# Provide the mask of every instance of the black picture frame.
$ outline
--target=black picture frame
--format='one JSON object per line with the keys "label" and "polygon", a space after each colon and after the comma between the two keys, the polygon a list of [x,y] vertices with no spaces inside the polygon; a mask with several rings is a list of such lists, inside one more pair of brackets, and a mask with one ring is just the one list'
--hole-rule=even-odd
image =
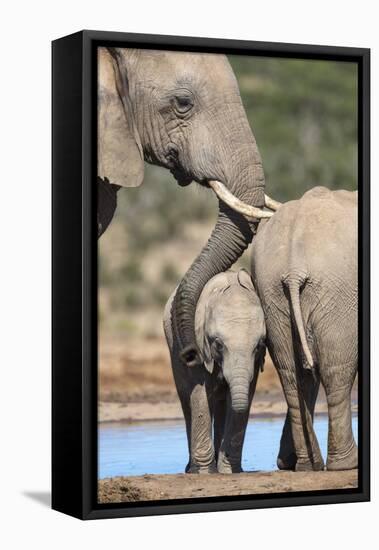
{"label": "black picture frame", "polygon": [[[53,231],[52,358],[52,508],[81,519],[89,519],[181,513],[368,501],[370,497],[370,197],[370,49],[358,48],[151,35],[85,30],[52,42],[52,70],[53,118],[52,129]],[[358,63],[358,102],[359,246],[359,429],[359,485],[357,489],[230,497],[115,504],[98,504],[97,499],[97,253],[96,188],[96,114],[96,48],[110,45],[131,47],[293,58],[347,61]]]}

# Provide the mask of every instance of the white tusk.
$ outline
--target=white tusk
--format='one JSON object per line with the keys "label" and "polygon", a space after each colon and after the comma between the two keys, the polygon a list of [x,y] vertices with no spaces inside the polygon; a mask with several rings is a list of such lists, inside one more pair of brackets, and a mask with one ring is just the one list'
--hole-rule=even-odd
{"label": "white tusk", "polygon": [[209,180],[208,183],[218,197],[226,204],[231,208],[249,218],[254,218],[259,219],[266,218],[270,218],[273,214],[272,212],[264,211],[259,208],[249,205],[243,202],[236,197],[226,188],[224,184],[216,180]]}
{"label": "white tusk", "polygon": [[271,210],[273,211],[277,211],[282,205],[283,204],[273,199],[272,198],[265,194],[265,206]]}

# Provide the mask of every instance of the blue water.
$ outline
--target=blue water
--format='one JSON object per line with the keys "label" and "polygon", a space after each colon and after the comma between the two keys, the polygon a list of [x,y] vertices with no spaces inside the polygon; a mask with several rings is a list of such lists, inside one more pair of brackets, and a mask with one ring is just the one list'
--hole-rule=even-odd
{"label": "blue water", "polygon": [[[151,422],[131,424],[125,423],[112,423],[100,425],[99,430],[99,478],[151,474],[183,473],[188,459],[187,441],[184,421],[167,421],[165,422]],[[244,446],[242,466],[245,471],[260,470],[276,470],[276,460],[284,419],[280,417],[269,419],[251,419],[248,424]],[[326,458],[327,436],[327,416],[322,415],[315,418],[315,429],[324,458]],[[354,436],[357,442],[357,416],[352,419]]]}

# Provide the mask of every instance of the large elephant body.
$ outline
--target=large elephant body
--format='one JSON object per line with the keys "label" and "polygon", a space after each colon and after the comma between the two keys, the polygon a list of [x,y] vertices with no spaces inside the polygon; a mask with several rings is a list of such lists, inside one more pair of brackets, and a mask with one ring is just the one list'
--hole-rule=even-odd
{"label": "large elephant body", "polygon": [[176,290],[167,302],[164,315],[164,329],[170,351],[173,374],[185,418],[189,452],[189,461],[185,471],[193,473],[213,472],[217,470],[221,473],[240,472],[243,441],[248,420],[250,407],[260,369],[263,365],[265,350],[265,328],[263,312],[251,281],[250,275],[241,269],[238,273],[228,272],[216,275],[207,283],[202,292],[196,308],[195,325],[197,345],[203,357],[204,363],[190,368],[180,360],[180,348],[173,327],[171,313]]}
{"label": "large elephant body", "polygon": [[267,332],[267,345],[281,380],[288,406],[288,411],[282,437],[278,460],[279,468],[323,469],[323,461],[313,426],[313,415],[320,379],[326,393],[329,421],[327,468],[333,470],[357,468],[357,450],[352,431],[351,408],[351,390],[357,371],[358,311],[357,192],[332,191],[319,186],[306,193],[301,199],[284,204],[269,221],[260,226],[252,248],[252,276],[265,313]]}
{"label": "large elephant body", "polygon": [[98,48],[98,161],[99,195],[98,210],[99,236],[113,217],[118,187],[139,186],[143,182],[144,161],[165,167],[171,171],[180,185],[188,185],[192,180],[206,187],[211,187],[219,197],[219,215],[214,229],[205,247],[184,276],[176,293],[173,308],[173,323],[182,361],[189,366],[202,364],[202,359],[196,343],[194,320],[197,301],[207,281],[217,274],[230,268],[251,242],[258,219],[272,215],[261,209],[265,203],[263,170],[260,156],[241,101],[237,82],[226,56],[218,54],[199,54],[182,52],[120,48]]}

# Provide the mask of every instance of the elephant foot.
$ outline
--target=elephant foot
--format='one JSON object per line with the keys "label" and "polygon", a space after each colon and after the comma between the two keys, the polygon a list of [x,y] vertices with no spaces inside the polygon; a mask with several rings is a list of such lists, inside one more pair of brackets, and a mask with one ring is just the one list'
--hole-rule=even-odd
{"label": "elephant foot", "polygon": [[314,471],[321,471],[325,469],[325,467],[324,463],[322,459],[319,459],[312,463],[310,460],[304,460],[299,459],[301,460],[297,460],[295,468],[296,473],[297,472]]}
{"label": "elephant foot", "polygon": [[297,461],[297,457],[295,453],[292,453],[284,457],[279,455],[277,458],[277,466],[279,470],[295,470],[296,465]]}
{"label": "elephant foot", "polygon": [[242,467],[239,465],[233,465],[229,463],[222,462],[218,462],[217,467],[218,473],[223,474],[227,474],[242,473],[243,471]]}
{"label": "elephant foot", "polygon": [[221,451],[218,456],[217,465],[218,472],[222,474],[230,474],[239,473],[243,472],[241,465],[241,459],[232,459],[230,455],[226,454],[225,451]]}
{"label": "elephant foot", "polygon": [[358,449],[355,443],[351,449],[348,453],[341,457],[335,456],[332,457],[328,456],[327,465],[327,470],[333,471],[348,470],[354,469],[358,468]]}
{"label": "elephant foot", "polygon": [[185,471],[185,473],[190,474],[212,474],[217,473],[217,469],[216,464],[217,463],[213,462],[209,465],[204,466],[192,463],[193,464],[187,464]]}

